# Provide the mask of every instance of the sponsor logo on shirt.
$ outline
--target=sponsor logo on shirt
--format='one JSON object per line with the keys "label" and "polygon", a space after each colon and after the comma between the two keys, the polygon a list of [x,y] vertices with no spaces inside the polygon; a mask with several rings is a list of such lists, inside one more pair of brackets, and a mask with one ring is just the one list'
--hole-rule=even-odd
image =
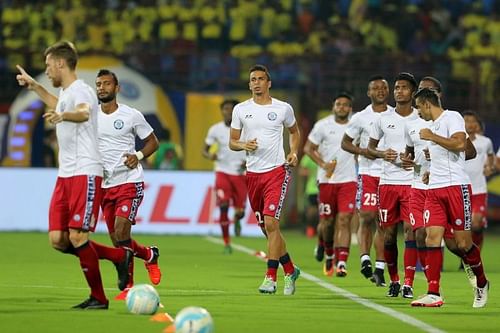
{"label": "sponsor logo on shirt", "polygon": [[274,112],[269,112],[267,116],[270,121],[272,121],[276,120],[277,116],[278,115]]}
{"label": "sponsor logo on shirt", "polygon": [[393,124],[388,124],[387,127],[389,129],[394,129],[397,127]]}
{"label": "sponsor logo on shirt", "polygon": [[252,119],[253,118],[252,114],[246,114],[245,117],[245,119]]}
{"label": "sponsor logo on shirt", "polygon": [[120,119],[118,119],[114,121],[114,125],[113,123],[115,129],[119,130],[123,128],[124,126],[124,122]]}

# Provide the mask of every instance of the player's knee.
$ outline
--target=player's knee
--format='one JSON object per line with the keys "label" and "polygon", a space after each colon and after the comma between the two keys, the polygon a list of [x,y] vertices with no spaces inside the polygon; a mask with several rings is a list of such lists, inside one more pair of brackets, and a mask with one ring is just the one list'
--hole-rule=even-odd
{"label": "player's knee", "polygon": [[241,220],[245,215],[245,214],[244,210],[239,210],[235,212],[235,220]]}
{"label": "player's knee", "polygon": [[221,213],[227,213],[229,209],[229,203],[225,202],[224,202],[220,204],[219,208]]}

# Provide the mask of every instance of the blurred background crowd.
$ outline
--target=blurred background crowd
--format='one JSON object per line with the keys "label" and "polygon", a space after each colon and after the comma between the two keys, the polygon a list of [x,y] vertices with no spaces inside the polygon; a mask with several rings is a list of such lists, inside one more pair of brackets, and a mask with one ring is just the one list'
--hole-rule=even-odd
{"label": "blurred background crowd", "polygon": [[[385,74],[390,80],[399,70],[414,72],[417,77],[432,74],[444,82],[449,107],[477,109],[485,118],[494,119],[498,117],[498,105],[494,92],[499,90],[498,64],[500,59],[500,0],[216,0],[62,0],[48,1],[4,0],[1,5],[0,66],[4,86],[0,102],[9,102],[19,90],[11,76],[16,64],[21,64],[32,71],[41,72],[44,68],[42,49],[60,39],[73,40],[81,54],[107,54],[117,57],[167,89],[214,91],[222,92],[241,88],[245,83],[249,66],[255,63],[271,64],[274,85],[283,89],[299,90],[302,95],[303,110],[312,113],[329,103],[333,92],[342,89],[364,97],[367,76],[376,73]],[[362,108],[367,100],[359,98],[354,109]]]}

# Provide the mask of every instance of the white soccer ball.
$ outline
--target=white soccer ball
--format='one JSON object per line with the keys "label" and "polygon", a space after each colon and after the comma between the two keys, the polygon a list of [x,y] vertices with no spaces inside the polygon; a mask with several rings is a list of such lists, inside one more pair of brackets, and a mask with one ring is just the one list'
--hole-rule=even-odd
{"label": "white soccer ball", "polygon": [[214,327],[212,318],[210,314],[206,309],[199,307],[190,306],[183,309],[177,314],[174,321],[175,329],[175,333],[212,333]]}
{"label": "white soccer ball", "polygon": [[160,302],[160,298],[158,293],[152,285],[146,284],[140,284],[132,287],[128,292],[126,298],[126,305],[129,311],[130,312],[136,314],[148,314],[148,315],[156,313]]}

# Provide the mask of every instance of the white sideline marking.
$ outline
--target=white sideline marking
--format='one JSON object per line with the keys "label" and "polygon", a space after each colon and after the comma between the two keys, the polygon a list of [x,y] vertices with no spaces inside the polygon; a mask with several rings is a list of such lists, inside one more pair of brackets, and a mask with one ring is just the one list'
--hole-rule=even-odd
{"label": "white sideline marking", "polygon": [[[404,323],[412,326],[425,332],[434,333],[445,333],[445,331],[441,330],[406,314],[397,311],[382,305],[372,302],[357,295],[334,285],[306,272],[302,270],[300,276],[309,281],[313,282],[330,291],[346,298],[352,301],[394,318]],[[232,243],[232,248],[244,253],[254,256],[256,251],[238,244]],[[209,236],[205,238],[212,243],[223,244],[222,240]]]}

